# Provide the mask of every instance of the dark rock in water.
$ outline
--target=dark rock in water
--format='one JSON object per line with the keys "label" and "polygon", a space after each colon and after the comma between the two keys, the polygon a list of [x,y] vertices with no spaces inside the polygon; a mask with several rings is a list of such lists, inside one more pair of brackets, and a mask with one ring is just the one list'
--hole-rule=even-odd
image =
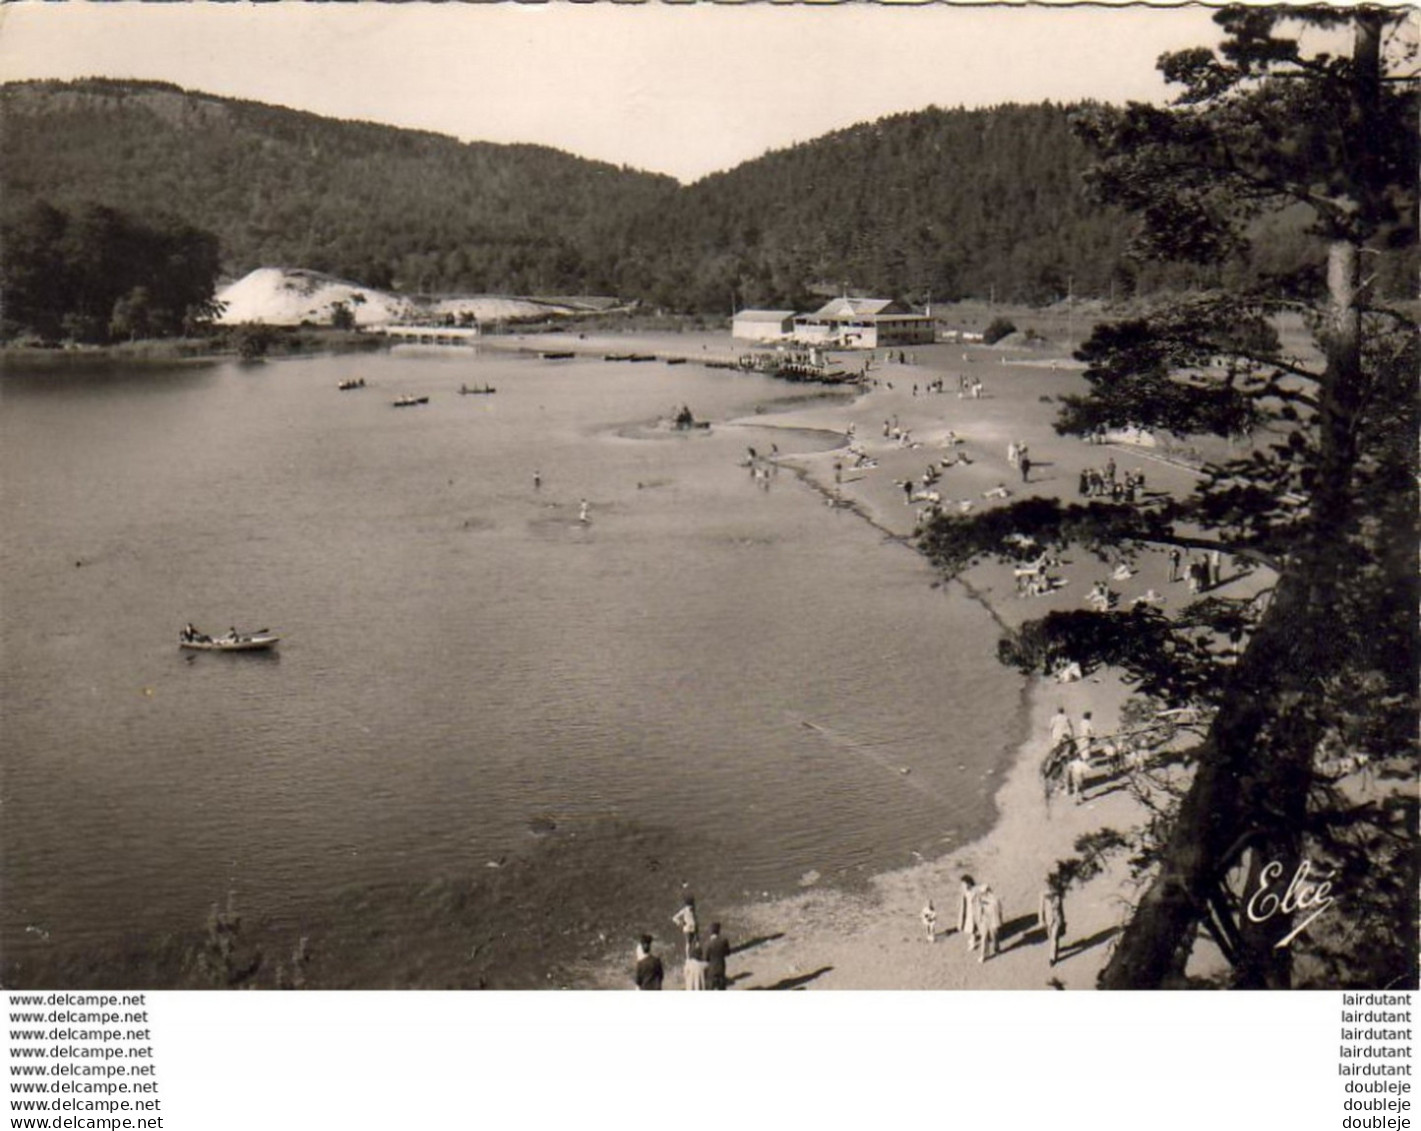
{"label": "dark rock in water", "polygon": [[528,823],[528,829],[534,836],[545,836],[557,831],[557,824],[552,818],[545,816],[539,816],[531,819]]}

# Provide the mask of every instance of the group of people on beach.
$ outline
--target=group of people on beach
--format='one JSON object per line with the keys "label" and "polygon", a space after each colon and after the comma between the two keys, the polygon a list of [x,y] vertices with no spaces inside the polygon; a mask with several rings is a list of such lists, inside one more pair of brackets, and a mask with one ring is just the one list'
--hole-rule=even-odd
{"label": "group of people on beach", "polygon": [[1184,565],[1183,576],[1187,581],[1190,593],[1195,594],[1217,588],[1222,582],[1222,553],[1217,550],[1195,556],[1185,566],[1182,552],[1177,546],[1169,551],[1169,582],[1175,583],[1181,580],[1181,565]]}
{"label": "group of people on beach", "polygon": [[1082,498],[1107,498],[1113,501],[1134,504],[1142,498],[1146,482],[1144,473],[1137,469],[1131,469],[1122,476],[1118,476],[1114,458],[1110,457],[1103,469],[1090,467],[1083,468],[1079,475],[1078,492]]}
{"label": "group of people on beach", "polygon": [[[682,906],[670,919],[681,930],[684,948],[683,981],[687,991],[728,990],[727,965],[731,947],[718,922],[711,922],[708,937],[702,943],[698,916],[694,897],[688,893],[683,898]],[[654,940],[650,934],[643,934],[638,943],[634,958],[634,983],[637,990],[661,991],[665,978],[665,965],[654,949]]]}
{"label": "group of people on beach", "polygon": [[[1004,913],[1000,898],[988,883],[978,883],[972,875],[963,873],[957,903],[957,931],[966,941],[969,952],[977,951],[980,964],[1000,954],[1000,938],[1004,923]],[[1041,898],[1038,919],[1045,931],[1050,947],[1050,962],[1053,966],[1059,957],[1060,943],[1066,928],[1063,903],[1063,893],[1058,883],[1049,882]],[[937,942],[938,913],[933,902],[929,897],[920,915],[929,943]]]}

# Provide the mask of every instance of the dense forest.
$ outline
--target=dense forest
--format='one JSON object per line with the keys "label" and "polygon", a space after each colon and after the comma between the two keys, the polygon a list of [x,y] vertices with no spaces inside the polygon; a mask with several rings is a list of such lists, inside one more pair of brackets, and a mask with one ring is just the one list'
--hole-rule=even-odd
{"label": "dense forest", "polygon": [[220,266],[218,239],[213,234],[166,215],[145,221],[104,205],[86,204],[71,212],[35,200],[18,211],[9,213],[0,224],[0,296],[0,337],[9,338],[28,331],[50,341],[62,338],[91,343],[179,335],[207,322],[217,312],[214,297]]}
{"label": "dense forest", "polygon": [[[0,87],[0,206],[9,217],[38,201],[71,211],[95,202],[145,219],[162,213],[217,235],[228,276],[268,265],[308,267],[372,286],[416,293],[604,294],[643,299],[672,310],[728,313],[733,304],[803,307],[842,287],[916,302],[968,298],[1045,304],[1067,296],[1107,298],[1244,280],[1314,260],[1311,238],[1298,223],[1275,219],[1250,263],[1197,267],[1133,261],[1127,254],[1128,223],[1088,196],[1082,179],[1090,157],[1071,125],[1080,108],[1047,104],[974,110],[927,109],[845,129],[683,187],[670,178],[581,159],[545,147],[459,142],[450,138],[184,91],[171,85],[110,80],[15,83]],[[1410,276],[1404,264],[1383,269],[1403,292]]]}

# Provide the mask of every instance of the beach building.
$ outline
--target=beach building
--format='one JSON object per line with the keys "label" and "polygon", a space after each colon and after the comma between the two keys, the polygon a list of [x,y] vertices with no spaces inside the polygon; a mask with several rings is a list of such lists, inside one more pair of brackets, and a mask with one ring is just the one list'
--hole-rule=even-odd
{"label": "beach building", "polygon": [[880,347],[932,343],[935,339],[935,320],[929,315],[912,313],[894,300],[843,296],[832,300],[812,314],[797,315],[794,319],[794,338],[801,343],[832,343],[844,348],[872,349]]}
{"label": "beach building", "polygon": [[732,320],[732,339],[759,342],[788,340],[794,332],[795,312],[790,311],[746,309],[736,313]]}

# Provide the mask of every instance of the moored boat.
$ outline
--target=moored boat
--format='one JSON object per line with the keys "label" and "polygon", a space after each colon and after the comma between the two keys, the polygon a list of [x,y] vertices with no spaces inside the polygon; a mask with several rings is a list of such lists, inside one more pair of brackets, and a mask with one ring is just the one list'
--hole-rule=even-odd
{"label": "moored boat", "polygon": [[545,360],[557,360],[570,359],[575,356],[575,351],[542,351],[541,358]]}
{"label": "moored boat", "polygon": [[411,395],[406,395],[398,398],[391,403],[395,407],[405,407],[426,404],[430,401],[428,395],[416,397]]}
{"label": "moored boat", "polygon": [[367,384],[363,378],[346,379],[339,382],[337,388],[342,391],[365,388]]}
{"label": "moored boat", "polygon": [[479,387],[471,388],[461,383],[459,390],[460,395],[490,395],[496,393],[497,389],[490,385],[486,385],[480,388]]}

